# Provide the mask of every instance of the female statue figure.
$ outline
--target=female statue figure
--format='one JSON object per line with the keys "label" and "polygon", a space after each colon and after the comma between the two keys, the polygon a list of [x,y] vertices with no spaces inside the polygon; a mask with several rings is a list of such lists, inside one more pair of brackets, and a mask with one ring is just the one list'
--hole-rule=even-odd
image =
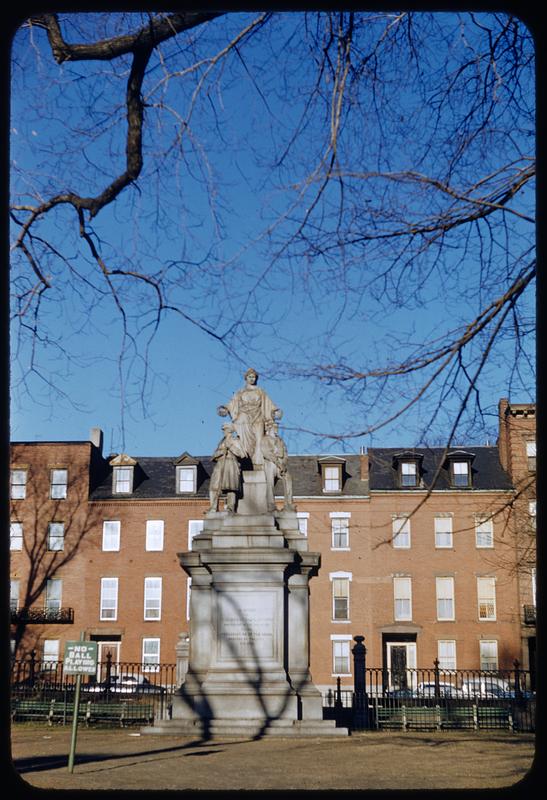
{"label": "female statue figure", "polygon": [[219,406],[218,411],[220,416],[230,415],[235,429],[247,456],[251,459],[254,469],[263,468],[264,461],[261,444],[266,428],[266,424],[281,418],[283,412],[270,399],[264,390],[257,386],[258,374],[254,369],[248,369],[245,375],[245,386],[236,392],[227,404]]}

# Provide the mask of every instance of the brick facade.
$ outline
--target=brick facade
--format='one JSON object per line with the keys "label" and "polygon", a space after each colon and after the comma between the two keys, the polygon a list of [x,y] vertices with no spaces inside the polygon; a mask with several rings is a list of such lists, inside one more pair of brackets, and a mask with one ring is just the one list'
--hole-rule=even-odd
{"label": "brick facade", "polygon": [[[439,451],[370,449],[367,454],[339,456],[333,463],[340,466],[341,484],[337,491],[323,492],[324,461],[321,456],[290,456],[296,506],[306,523],[310,550],[321,552],[321,569],[311,583],[311,672],[318,687],[333,686],[339,674],[343,685],[352,686],[351,659],[345,661],[357,633],[365,636],[368,666],[381,667],[402,650],[409,666],[431,667],[443,641],[458,668],[481,667],[481,643],[496,643],[498,667],[511,668],[516,657],[527,668],[535,639],[535,626],[524,624],[523,607],[533,607],[534,532],[530,522],[530,504],[535,498],[535,470],[525,445],[535,437],[535,406],[513,405],[501,400],[499,446],[453,450],[457,461],[469,459],[472,479],[469,488],[451,485],[451,460]],[[16,483],[26,470],[26,497],[11,500],[11,521],[23,524],[22,548],[11,551],[12,606],[23,621],[11,627],[20,655],[31,650],[63,653],[65,641],[77,639],[82,631],[121,661],[142,662],[144,646],[158,647],[160,662],[174,662],[178,636],[187,629],[187,579],[176,554],[189,549],[190,522],[202,520],[208,506],[209,457],[117,459],[114,464],[135,463],[132,491],[119,496],[112,493],[112,457],[103,457],[96,428],[91,442],[13,443],[12,468]],[[24,623],[26,608],[44,609],[47,578],[62,579],[61,607],[71,609],[72,621],[56,624],[45,619]],[[176,470],[182,466],[195,471],[197,481],[194,492],[178,493],[175,484]],[[101,620],[101,579],[117,579],[117,607],[114,612],[111,598]],[[163,548],[146,550],[146,530],[148,521],[163,521]],[[52,499],[50,481],[53,470],[68,470],[66,499]],[[417,463],[420,479],[412,488],[401,485],[400,461]],[[64,521],[63,550],[48,550],[48,524]],[[161,590],[149,595],[151,619],[145,619],[145,581],[161,577]],[[115,537],[103,548],[104,522],[119,523],[119,546]],[[408,517],[403,537],[393,539],[393,516]],[[495,594],[483,598],[483,619],[479,618],[478,586]],[[477,532],[477,525],[486,518],[486,532]],[[438,471],[436,485],[427,484]]]}

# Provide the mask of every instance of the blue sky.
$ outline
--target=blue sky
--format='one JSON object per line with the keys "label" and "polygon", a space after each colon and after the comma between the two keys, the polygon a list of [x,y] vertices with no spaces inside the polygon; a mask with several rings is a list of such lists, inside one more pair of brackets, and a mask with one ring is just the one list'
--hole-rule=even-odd
{"label": "blue sky", "polygon": [[[288,141],[314,79],[313,69],[289,62],[282,79],[272,66],[283,52],[289,19],[280,17],[266,49],[259,39],[244,51],[245,69],[236,58],[202,104],[197,103],[191,118],[193,130],[173,156],[174,116],[188,106],[190,89],[172,81],[163,94],[151,91],[162,73],[156,63],[146,82],[150,103],[162,101],[163,109],[147,108],[146,161],[138,190],[129,189],[93,222],[93,232],[109,265],[174,276],[171,294],[198,323],[222,333],[244,311],[246,322],[230,353],[198,327],[174,314],[166,315],[147,352],[147,379],[143,393],[143,364],[129,346],[121,363],[122,326],[111,297],[103,294],[95,265],[82,247],[69,214],[62,210],[40,229],[58,248],[43,255],[54,285],[43,308],[49,339],[36,355],[42,377],[32,375],[21,385],[20,363],[28,363],[30,344],[13,333],[11,437],[15,440],[82,440],[95,425],[104,429],[106,452],[124,450],[134,455],[208,454],[221,436],[216,408],[242,385],[245,368],[253,365],[262,375],[260,383],[283,410],[282,431],[290,452],[357,450],[361,446],[411,446],[431,419],[431,404],[418,404],[407,416],[371,435],[339,441],[320,435],[359,431],[406,402],[419,383],[405,384],[375,405],[374,390],[364,406],[342,389],[292,374],[301,367],[338,361],[358,366],[385,365],[409,356],[420,342],[428,342],[472,318],[484,307],[483,280],[475,261],[482,244],[478,235],[419,259],[421,272],[406,273],[402,291],[394,281],[380,297],[366,270],[379,270],[386,253],[372,248],[318,256],[296,241],[289,259],[278,248],[299,223],[296,210],[265,237],[267,225],[290,207],[325,142],[319,107],[297,145],[276,172],[271,166]],[[13,55],[21,69],[12,90],[12,140],[13,186],[23,195],[70,187],[83,192],[102,185],[124,150],[123,128],[110,125],[123,114],[123,80],[109,75],[98,92],[85,64],[53,65],[43,34],[35,32],[32,47],[24,30],[15,42]],[[400,104],[386,103],[381,123],[393,127],[389,140],[373,121],[374,103],[363,93],[363,117],[349,114],[340,145],[348,164],[365,164],[373,151],[383,168],[430,170],[436,165],[441,151],[428,151],[419,134],[427,123],[427,109],[409,77],[407,89],[394,63],[385,80]],[[530,401],[534,392],[532,370],[524,363],[520,379],[510,379],[512,342],[500,345],[485,376],[483,402],[486,422],[477,443],[495,437],[497,400],[509,393],[513,401]],[[507,241],[498,241],[487,256],[502,271],[509,257],[517,259],[531,233],[509,219]],[[145,312],[146,289],[127,288],[131,323],[139,331],[143,356],[152,317]],[[460,398],[456,392],[443,400],[436,428],[428,432],[431,445],[442,439]],[[404,191],[393,197],[372,187],[371,216],[376,202],[393,202],[394,213],[405,203],[419,205],[419,195]],[[337,200],[336,185],[327,188],[314,223],[323,216],[321,235],[333,238],[329,205]],[[67,278],[68,267],[87,277],[97,287],[92,301]],[[459,26],[448,14],[445,34],[447,48],[457,40]],[[484,156],[484,171],[497,167],[497,147],[489,147]],[[534,300],[531,289],[526,299],[526,313],[533,326]],[[423,274],[430,276],[414,297],[412,291]],[[435,65],[435,42],[428,42],[430,64]],[[528,190],[522,206],[533,207],[533,194]],[[166,163],[156,171],[153,153]],[[177,57],[175,45],[165,49],[168,57]],[[366,120],[367,138],[359,132]]]}

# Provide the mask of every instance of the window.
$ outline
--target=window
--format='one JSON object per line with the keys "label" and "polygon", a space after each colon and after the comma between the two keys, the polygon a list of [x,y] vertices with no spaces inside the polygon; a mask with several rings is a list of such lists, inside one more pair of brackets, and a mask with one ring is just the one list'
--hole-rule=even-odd
{"label": "window", "polygon": [[14,522],[10,522],[10,550],[13,551],[22,550],[23,546],[23,527],[22,523],[13,521]]}
{"label": "window", "polygon": [[60,611],[62,598],[62,579],[49,579],[46,584],[45,607],[46,611],[55,613]]}
{"label": "window", "polygon": [[53,640],[48,639],[44,640],[42,665],[46,670],[49,666],[51,668],[59,662],[59,640]]}
{"label": "window", "polygon": [[452,516],[443,516],[441,517],[435,517],[434,521],[435,539],[435,548],[453,548],[453,537]]}
{"label": "window", "polygon": [[134,466],[113,466],[113,493],[118,494],[130,494],[133,490],[133,480]]}
{"label": "window", "polygon": [[341,489],[341,465],[333,465],[329,466],[325,465],[323,468],[323,492],[339,492]]}
{"label": "window", "polygon": [[453,577],[436,577],[436,584],[437,620],[455,620],[454,601],[454,581]]}
{"label": "window", "polygon": [[329,576],[332,582],[333,621],[349,621],[350,617],[349,608],[349,598],[351,573],[331,573]]}
{"label": "window", "polygon": [[142,654],[143,672],[153,672],[158,671],[160,662],[160,638],[143,638]]}
{"label": "window", "polygon": [[26,495],[27,471],[23,469],[13,469],[10,474],[10,495],[11,499],[25,499]]}
{"label": "window", "polygon": [[330,512],[332,540],[331,538],[331,549],[336,549],[349,550],[349,524],[350,512]]}
{"label": "window", "polygon": [[528,507],[531,525],[535,530],[536,526],[536,521],[537,501],[535,500],[529,502]]}
{"label": "window", "polygon": [[146,520],[146,551],[163,551],[164,531],[164,520]]}
{"label": "window", "polygon": [[404,515],[405,516],[392,516],[392,544],[394,548],[409,549],[411,544],[411,538],[410,520],[408,516]]}
{"label": "window", "polygon": [[197,473],[197,468],[194,466],[178,466],[176,469],[176,484],[177,482],[176,490],[180,493],[196,493]]}
{"label": "window", "polygon": [[528,470],[532,472],[536,472],[536,444],[535,440],[530,440],[526,442],[526,448],[527,462]]}
{"label": "window", "polygon": [[52,469],[50,473],[50,497],[53,499],[66,499],[67,495],[67,479],[68,474],[66,469]]}
{"label": "window", "polygon": [[48,528],[48,551],[63,551],[64,547],[64,537],[65,527],[63,522],[50,522]]}
{"label": "window", "polygon": [[531,571],[531,585],[533,604],[535,607],[536,603],[536,568],[532,568]]}
{"label": "window", "polygon": [[337,637],[332,637],[333,669],[333,675],[351,675],[350,656],[350,652],[351,636],[347,638]]}
{"label": "window", "polygon": [[498,644],[496,640],[490,641],[482,640],[479,642],[480,654],[480,670],[498,670]]}
{"label": "window", "polygon": [[491,518],[478,516],[475,523],[476,545],[477,548],[493,548],[494,544],[493,535],[493,522]]}
{"label": "window", "polygon": [[100,620],[117,620],[118,593],[118,577],[101,578],[100,612]]}
{"label": "window", "polygon": [[411,577],[393,577],[394,599],[394,619],[397,621],[407,621],[412,619],[411,583]]}
{"label": "window", "polygon": [[439,670],[456,670],[456,640],[438,640],[438,652]]}
{"label": "window", "polygon": [[302,535],[307,537],[308,530],[308,526],[309,512],[297,512],[299,531]]}
{"label": "window", "polygon": [[17,612],[19,605],[20,580],[18,579],[10,579],[10,611]]}
{"label": "window", "polygon": [[146,577],[144,583],[144,620],[159,620],[161,617],[162,577]]}
{"label": "window", "polygon": [[417,463],[414,461],[402,461],[400,464],[400,483],[401,487],[416,487],[418,484],[418,472]]}
{"label": "window", "polygon": [[103,521],[103,532],[102,551],[119,551],[120,547],[121,521]]}
{"label": "window", "polygon": [[203,529],[204,524],[204,520],[189,520],[188,525],[188,549],[191,550],[192,546],[193,538],[200,533]]}
{"label": "window", "polygon": [[187,577],[187,584],[186,607],[186,618],[188,622],[190,619],[190,611],[191,595],[191,591],[192,581],[191,577]]}
{"label": "window", "polygon": [[452,461],[452,484],[456,487],[465,488],[470,486],[470,465],[468,461]]}
{"label": "window", "polygon": [[477,577],[478,607],[479,620],[496,620],[495,578],[493,577]]}

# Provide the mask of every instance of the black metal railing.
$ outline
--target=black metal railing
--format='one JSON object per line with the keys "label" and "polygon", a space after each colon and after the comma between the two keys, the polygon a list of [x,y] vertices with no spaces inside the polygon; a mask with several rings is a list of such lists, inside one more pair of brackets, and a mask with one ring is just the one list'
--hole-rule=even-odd
{"label": "black metal railing", "polygon": [[11,609],[10,616],[11,624],[74,624],[74,609],[70,607],[63,607],[55,609],[44,607],[28,607],[30,608]]}

